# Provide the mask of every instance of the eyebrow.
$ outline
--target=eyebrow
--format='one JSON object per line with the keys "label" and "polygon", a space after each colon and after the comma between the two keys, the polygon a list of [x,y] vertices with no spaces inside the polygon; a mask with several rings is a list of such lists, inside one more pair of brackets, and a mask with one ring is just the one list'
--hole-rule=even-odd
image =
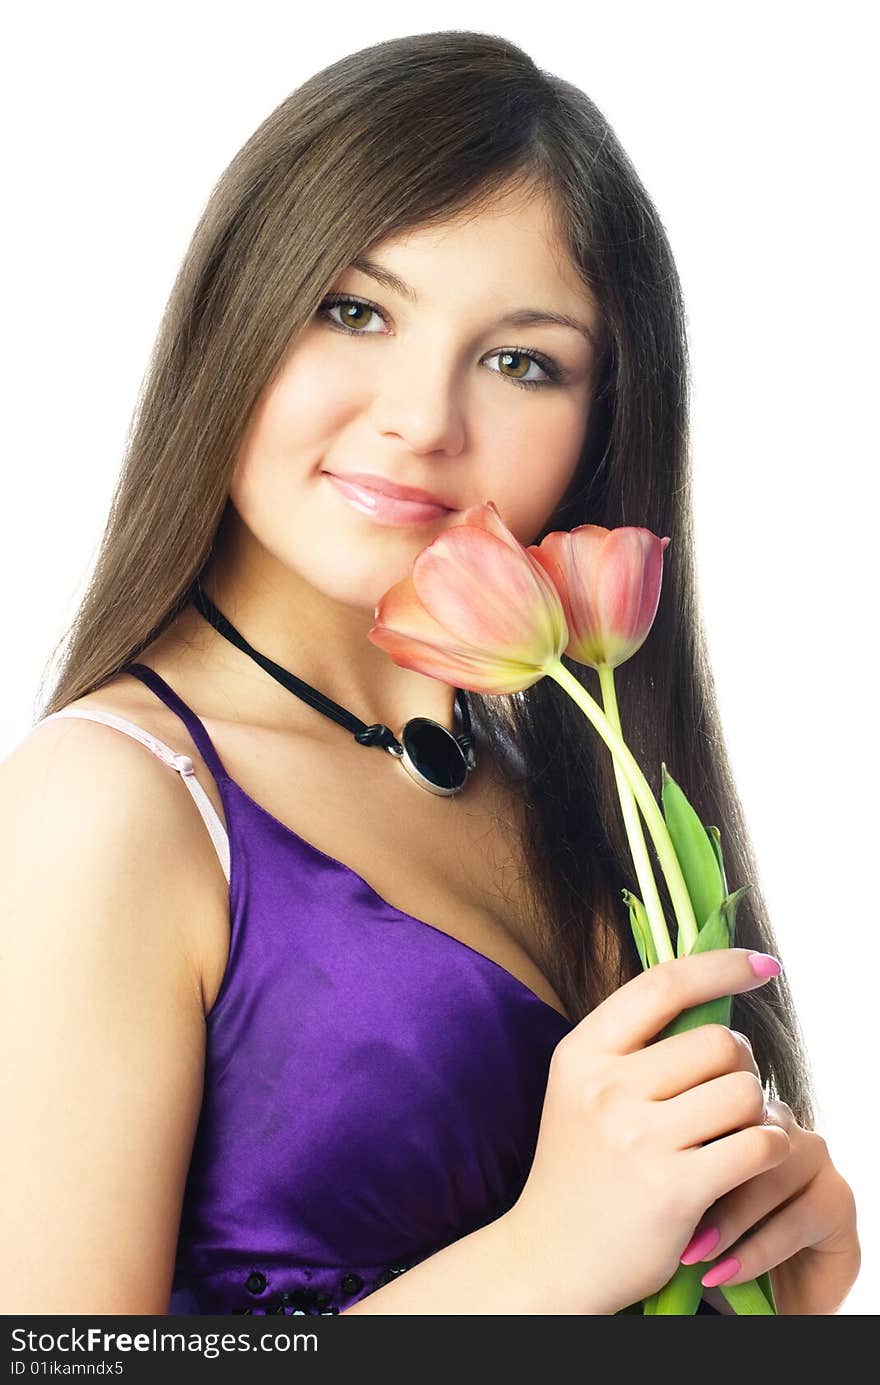
{"label": "eyebrow", "polygon": [[[526,326],[546,324],[557,325],[573,329],[585,337],[598,350],[598,342],[593,329],[569,315],[545,309],[522,308],[513,311],[497,320],[497,325]],[[350,261],[350,267],[367,275],[386,287],[412,302],[418,302],[416,291],[395,273],[367,258],[359,256]]]}

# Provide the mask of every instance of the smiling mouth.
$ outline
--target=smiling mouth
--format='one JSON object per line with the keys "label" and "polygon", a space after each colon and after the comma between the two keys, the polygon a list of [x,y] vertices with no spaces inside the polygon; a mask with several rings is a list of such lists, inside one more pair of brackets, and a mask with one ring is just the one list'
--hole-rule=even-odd
{"label": "smiling mouth", "polygon": [[425,523],[437,520],[455,511],[443,505],[417,500],[408,500],[386,495],[359,483],[350,482],[329,472],[323,473],[334,488],[354,509],[381,524],[398,525]]}

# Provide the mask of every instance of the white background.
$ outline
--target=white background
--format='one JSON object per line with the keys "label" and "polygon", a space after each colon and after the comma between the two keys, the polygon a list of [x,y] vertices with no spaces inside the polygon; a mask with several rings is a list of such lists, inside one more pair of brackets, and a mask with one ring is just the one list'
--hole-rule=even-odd
{"label": "white background", "polygon": [[498,32],[522,45],[540,65],[582,87],[608,116],[661,212],[683,277],[693,350],[695,496],[701,593],[728,745],[817,1078],[820,1129],[857,1198],[864,1268],[842,1311],[874,1315],[878,1299],[877,1102],[877,691],[873,677],[876,631],[878,297],[876,223],[868,208],[878,142],[868,5],[580,3],[576,8],[513,3],[375,4],[356,8],[342,24],[338,8],[262,2],[163,4],[17,7],[2,92],[6,205],[4,220],[4,518],[0,560],[4,654],[0,758],[26,734],[35,716],[37,677],[75,607],[95,552],[137,390],[171,282],[210,187],[259,122],[305,77],[357,48],[396,35],[459,28]]}

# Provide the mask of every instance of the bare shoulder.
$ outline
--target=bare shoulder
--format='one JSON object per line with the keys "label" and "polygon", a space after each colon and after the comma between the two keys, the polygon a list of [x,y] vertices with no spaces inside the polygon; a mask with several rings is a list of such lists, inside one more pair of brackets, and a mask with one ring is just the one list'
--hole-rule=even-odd
{"label": "bare shoulder", "polygon": [[[179,949],[190,967],[206,1013],[222,978],[228,934],[228,889],[217,854],[204,822],[179,775],[136,739],[104,724],[80,717],[66,717],[37,723],[0,764],[0,822],[7,851],[14,850],[32,871],[66,868],[99,871],[106,890],[126,888],[133,897],[139,890],[164,899],[169,931],[166,943]],[[74,707],[91,705],[132,721],[179,752],[201,759],[187,736],[121,689],[107,687],[69,704]],[[223,822],[216,787],[203,764],[196,769],[202,786],[210,779],[209,794]],[[81,850],[84,836],[93,850]]]}
{"label": "bare shoulder", "polygon": [[202,1094],[206,1039],[199,967],[187,918],[199,897],[192,871],[177,870],[193,804],[176,775],[133,739],[86,720],[67,718],[38,724],[0,764],[0,1048],[0,1104],[16,1116],[0,1148],[0,1215],[7,1254],[0,1265],[0,1298],[7,1311],[78,1313],[166,1313],[183,1195]]}

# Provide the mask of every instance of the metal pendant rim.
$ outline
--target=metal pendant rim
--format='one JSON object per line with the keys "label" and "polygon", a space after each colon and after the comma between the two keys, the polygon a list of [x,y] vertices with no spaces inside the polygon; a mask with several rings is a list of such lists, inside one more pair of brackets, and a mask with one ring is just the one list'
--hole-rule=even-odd
{"label": "metal pendant rim", "polygon": [[[413,780],[428,791],[440,796],[452,796],[461,791],[466,782],[470,767],[461,746],[453,733],[432,718],[418,716],[409,719],[396,735],[401,748],[399,758],[407,772]],[[442,732],[455,748],[461,763],[462,771],[460,782],[450,787],[447,787],[427,778],[415,765],[406,748],[406,730],[415,722],[425,723]]]}

